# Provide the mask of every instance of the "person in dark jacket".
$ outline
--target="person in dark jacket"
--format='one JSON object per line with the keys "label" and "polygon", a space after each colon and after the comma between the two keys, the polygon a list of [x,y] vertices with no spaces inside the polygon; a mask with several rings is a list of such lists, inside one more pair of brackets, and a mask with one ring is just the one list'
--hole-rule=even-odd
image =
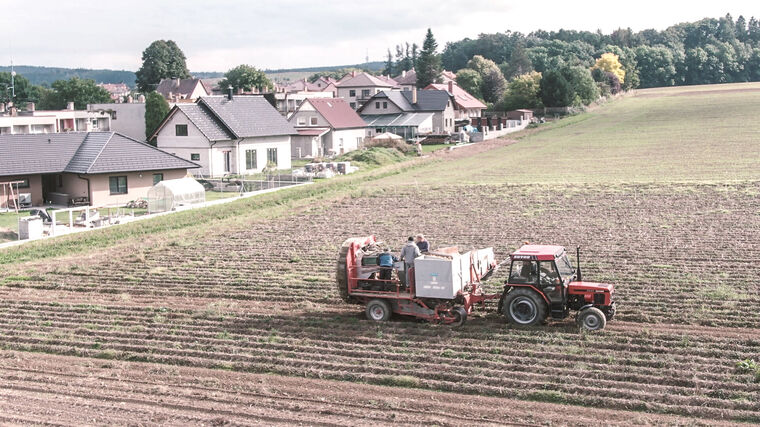
{"label": "person in dark jacket", "polygon": [[391,254],[389,249],[387,248],[378,256],[378,263],[381,269],[379,275],[381,280],[391,280],[392,277],[393,263],[399,259]]}
{"label": "person in dark jacket", "polygon": [[415,241],[417,246],[422,254],[423,253],[429,252],[429,245],[428,241],[424,238],[423,234],[418,234]]}

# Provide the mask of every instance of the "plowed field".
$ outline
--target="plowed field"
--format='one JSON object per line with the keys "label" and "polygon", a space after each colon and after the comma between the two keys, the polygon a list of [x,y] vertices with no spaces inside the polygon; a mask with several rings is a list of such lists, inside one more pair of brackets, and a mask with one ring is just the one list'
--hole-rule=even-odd
{"label": "plowed field", "polygon": [[[376,424],[440,424],[505,423],[590,424],[594,423],[697,424],[760,422],[760,385],[750,374],[736,370],[737,361],[760,358],[760,180],[645,182],[502,183],[457,184],[448,180],[403,183],[403,174],[367,183],[355,192],[305,204],[271,219],[257,213],[217,221],[211,226],[155,234],[141,241],[130,240],[93,253],[5,266],[0,274],[0,397],[0,421],[23,423],[79,423],[67,409],[73,406],[87,423]],[[338,247],[346,237],[373,234],[399,247],[408,234],[425,232],[434,247],[455,244],[463,248],[493,246],[499,261],[523,241],[583,246],[584,277],[617,284],[618,316],[601,333],[581,334],[570,319],[531,329],[510,328],[494,311],[485,310],[457,329],[398,318],[380,326],[364,319],[362,307],[342,304],[333,282]],[[471,161],[465,148],[454,156],[434,159],[423,170],[453,169],[458,161]],[[505,273],[502,269],[487,283],[490,291],[500,291]],[[530,137],[503,149],[494,143],[496,153],[531,142]]]}

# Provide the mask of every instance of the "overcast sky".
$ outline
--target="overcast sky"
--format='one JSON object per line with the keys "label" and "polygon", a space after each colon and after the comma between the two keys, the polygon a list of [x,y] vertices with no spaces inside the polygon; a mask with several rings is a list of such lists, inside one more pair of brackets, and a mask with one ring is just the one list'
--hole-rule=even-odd
{"label": "overcast sky", "polygon": [[731,13],[734,17],[760,15],[758,1],[677,2],[641,0],[629,2],[609,1],[562,1],[546,0],[539,2],[503,0],[315,0],[202,0],[111,0],[107,1],[49,0],[13,1],[3,0],[0,22],[4,30],[0,50],[0,64],[8,65],[12,55],[14,64],[135,70],[139,68],[141,53],[154,39],[170,39],[176,41],[187,57],[190,71],[223,71],[242,63],[268,69],[364,63],[367,53],[371,61],[383,60],[388,48],[405,41],[422,43],[426,28],[431,27],[441,50],[446,42],[493,32],[571,29],[609,32],[619,27],[630,27],[636,31],[649,28],[663,29],[672,24]]}

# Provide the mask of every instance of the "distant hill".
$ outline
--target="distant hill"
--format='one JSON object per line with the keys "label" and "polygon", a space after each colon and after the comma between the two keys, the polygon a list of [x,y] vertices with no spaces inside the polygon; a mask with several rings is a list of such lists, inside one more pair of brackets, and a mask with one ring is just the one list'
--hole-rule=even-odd
{"label": "distant hill", "polygon": [[[22,75],[29,80],[32,84],[41,85],[46,84],[50,85],[54,81],[62,79],[69,79],[73,77],[78,77],[84,79],[92,79],[99,83],[124,83],[131,87],[135,87],[135,73],[131,71],[99,69],[98,70],[78,68],[77,69],[53,67],[30,66],[20,65],[14,67],[16,73]],[[0,71],[9,72],[11,66],[0,66]]]}
{"label": "distant hill", "polygon": [[[13,68],[18,74],[22,75],[35,85],[48,85],[57,80],[74,78],[91,79],[99,83],[124,83],[131,87],[135,87],[136,77],[134,71],[120,70],[71,68],[18,65]],[[289,76],[286,80],[290,80],[294,76],[307,76],[316,72],[335,70],[346,68],[365,68],[375,71],[381,70],[384,66],[384,62],[372,62],[365,64],[334,66],[326,66],[288,69],[264,70],[271,78]],[[224,72],[191,72],[192,75],[198,78],[208,78],[223,77]],[[10,66],[0,66],[0,72],[10,72]]]}

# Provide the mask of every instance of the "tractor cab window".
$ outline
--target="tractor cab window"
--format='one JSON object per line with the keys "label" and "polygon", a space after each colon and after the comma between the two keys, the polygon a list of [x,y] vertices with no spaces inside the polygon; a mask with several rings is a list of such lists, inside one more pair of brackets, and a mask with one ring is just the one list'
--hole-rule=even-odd
{"label": "tractor cab window", "polygon": [[560,277],[555,264],[554,261],[541,261],[539,266],[540,272],[540,281],[541,285],[556,285],[560,283]]}
{"label": "tractor cab window", "polygon": [[568,258],[567,254],[563,254],[562,256],[556,259],[556,263],[560,274],[563,280],[569,279],[574,275],[575,271],[573,266]]}
{"label": "tractor cab window", "polygon": [[537,266],[535,261],[521,260],[514,260],[512,263],[509,283],[521,284],[535,284],[537,280]]}

